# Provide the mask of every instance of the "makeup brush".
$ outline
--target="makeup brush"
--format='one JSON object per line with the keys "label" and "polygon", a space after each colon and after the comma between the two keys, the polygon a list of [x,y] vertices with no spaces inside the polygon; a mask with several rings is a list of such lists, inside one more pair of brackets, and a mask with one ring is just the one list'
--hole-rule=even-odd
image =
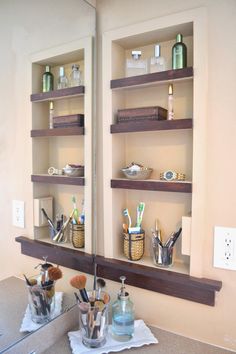
{"label": "makeup brush", "polygon": [[55,281],[62,278],[62,273],[61,269],[57,266],[58,267],[52,267],[48,268],[48,276],[50,280]]}
{"label": "makeup brush", "polygon": [[75,297],[78,303],[81,303],[81,301],[77,293],[75,291],[74,293]]}
{"label": "makeup brush", "polygon": [[105,279],[99,278],[97,280],[97,286],[98,290],[97,291],[96,300],[101,300],[101,293],[102,289],[106,286],[106,282],[103,280]]}
{"label": "makeup brush", "polygon": [[89,300],[85,287],[87,279],[85,275],[76,275],[70,280],[70,284],[74,287],[78,289],[79,289],[82,299],[85,302],[89,302]]}
{"label": "makeup brush", "polygon": [[35,279],[33,279],[29,280],[24,273],[23,275],[26,281],[26,284],[29,286],[33,286],[37,284],[37,280]]}

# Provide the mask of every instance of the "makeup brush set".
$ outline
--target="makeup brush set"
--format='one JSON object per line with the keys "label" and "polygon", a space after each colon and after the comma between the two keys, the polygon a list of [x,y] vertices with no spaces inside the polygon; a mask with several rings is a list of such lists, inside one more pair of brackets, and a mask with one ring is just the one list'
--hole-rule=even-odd
{"label": "makeup brush set", "polygon": [[56,267],[49,263],[47,263],[45,258],[45,263],[39,264],[36,268],[41,267],[39,275],[29,278],[24,275],[29,293],[29,303],[32,321],[38,323],[43,323],[49,320],[54,309],[55,303],[55,282],[61,278],[62,278],[62,272],[58,266]]}
{"label": "makeup brush set", "polygon": [[163,242],[161,236],[160,230],[156,228],[155,232],[152,228],[152,243],[153,259],[154,263],[158,266],[167,267],[171,266],[173,263],[173,254],[174,246],[182,231],[182,227],[176,232],[171,233],[171,235],[167,238],[166,242]]}
{"label": "makeup brush set", "polygon": [[76,204],[76,200],[75,196],[72,196],[73,209],[71,213],[65,221],[63,213],[60,218],[57,215],[56,222],[56,227],[47,214],[44,208],[40,208],[43,214],[47,221],[50,228],[50,234],[53,241],[58,243],[67,242],[66,230],[69,225],[71,225],[70,230],[70,234],[72,243],[75,247],[79,248],[84,247],[84,228],[85,216],[84,207],[84,203],[82,200],[82,210],[80,214]]}
{"label": "makeup brush set", "polygon": [[75,296],[78,304],[80,315],[80,321],[82,333],[83,342],[86,346],[93,347],[97,347],[103,345],[108,328],[108,305],[110,300],[110,296],[105,292],[101,290],[106,286],[104,279],[99,278],[95,281],[96,285],[94,290],[89,292],[86,291],[86,283],[87,279],[85,275],[76,275],[70,280],[70,284],[75,288],[79,290],[79,295],[75,291]]}

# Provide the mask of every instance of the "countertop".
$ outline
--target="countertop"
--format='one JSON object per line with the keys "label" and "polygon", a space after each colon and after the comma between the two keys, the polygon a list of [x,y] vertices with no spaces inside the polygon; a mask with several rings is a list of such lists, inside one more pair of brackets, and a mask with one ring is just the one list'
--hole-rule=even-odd
{"label": "countertop", "polygon": [[[121,354],[129,354],[133,353],[142,354],[231,354],[234,352],[213,346],[194,340],[178,335],[169,332],[158,328],[153,327],[149,327],[159,342],[158,344],[153,344],[144,346],[140,348],[135,348],[118,352]],[[67,335],[65,335],[55,344],[44,352],[43,354],[72,354],[70,347],[69,340]],[[93,349],[93,353],[96,354],[96,349]]]}

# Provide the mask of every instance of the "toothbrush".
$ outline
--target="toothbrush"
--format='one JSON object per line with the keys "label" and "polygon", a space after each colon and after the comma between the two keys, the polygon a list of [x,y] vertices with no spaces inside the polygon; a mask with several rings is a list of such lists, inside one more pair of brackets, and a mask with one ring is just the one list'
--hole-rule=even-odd
{"label": "toothbrush", "polygon": [[81,205],[82,203],[82,211],[79,217],[80,224],[84,224],[85,222],[85,216],[84,205],[84,201],[83,199]]}
{"label": "toothbrush", "polygon": [[144,202],[140,202],[137,207],[137,221],[136,225],[137,227],[141,227],[142,220],[145,207],[145,203]]}
{"label": "toothbrush", "polygon": [[74,224],[78,224],[79,213],[77,208],[76,205],[76,200],[75,196],[72,196],[72,201],[74,210],[72,222]]}
{"label": "toothbrush", "polygon": [[131,226],[131,219],[128,209],[127,208],[123,210],[123,215],[127,217],[129,221],[129,229]]}

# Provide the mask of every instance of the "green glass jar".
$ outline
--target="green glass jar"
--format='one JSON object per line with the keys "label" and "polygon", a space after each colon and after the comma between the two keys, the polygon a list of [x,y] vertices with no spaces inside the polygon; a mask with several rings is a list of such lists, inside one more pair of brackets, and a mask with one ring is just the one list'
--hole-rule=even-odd
{"label": "green glass jar", "polygon": [[172,69],[181,69],[186,67],[187,65],[187,49],[186,45],[182,42],[183,38],[182,34],[177,34],[176,38],[176,42],[173,47],[172,50]]}
{"label": "green glass jar", "polygon": [[53,75],[50,71],[50,66],[47,65],[45,71],[44,75],[43,73],[42,82],[42,91],[44,92],[48,92],[53,90],[53,83],[54,79]]}

